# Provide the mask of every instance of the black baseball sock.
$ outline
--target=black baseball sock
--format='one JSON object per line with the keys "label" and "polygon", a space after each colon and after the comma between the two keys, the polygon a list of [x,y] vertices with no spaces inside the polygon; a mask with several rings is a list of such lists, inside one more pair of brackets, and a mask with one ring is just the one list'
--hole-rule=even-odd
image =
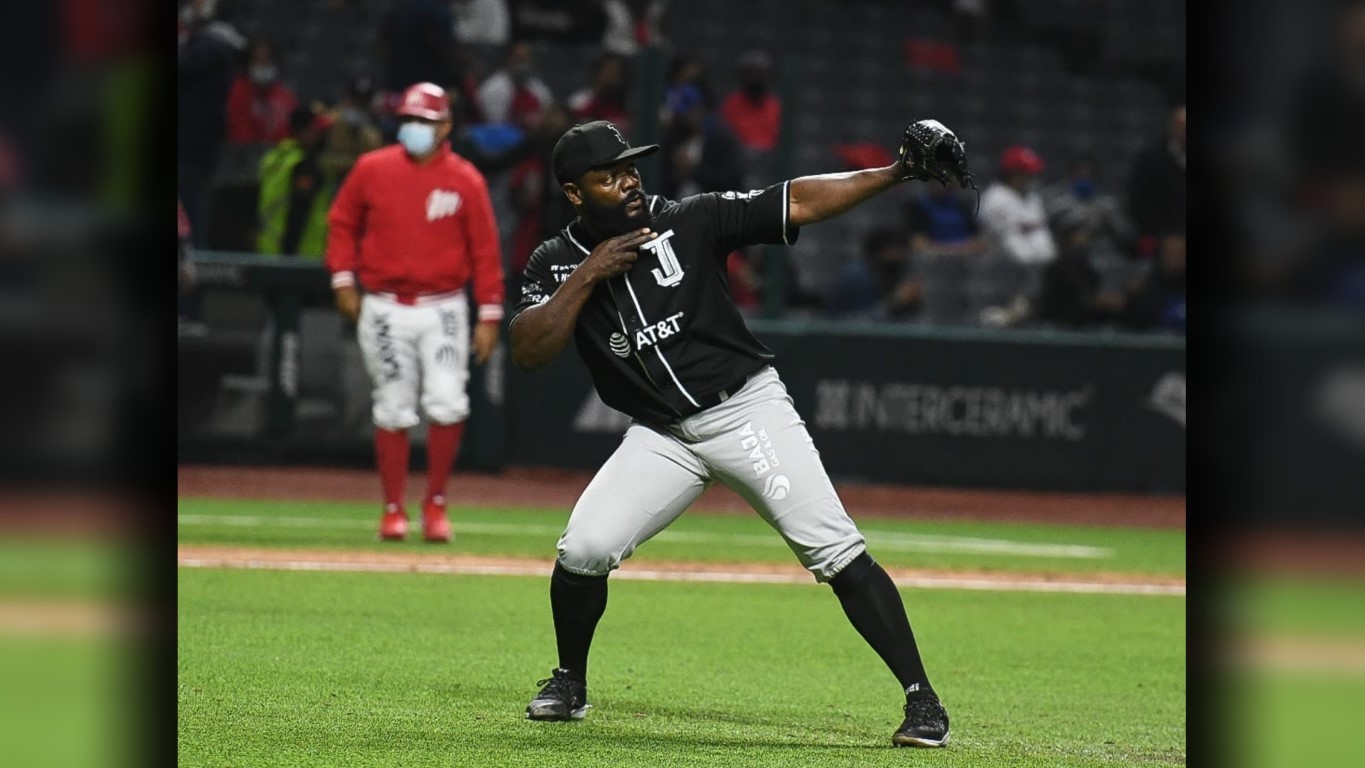
{"label": "black baseball sock", "polygon": [[585,576],[572,573],[556,562],[551,579],[550,597],[557,643],[560,668],[567,669],[586,678],[587,659],[595,627],[603,614],[607,603],[607,576]]}
{"label": "black baseball sock", "polygon": [[884,661],[907,692],[933,693],[925,670],[900,596],[894,583],[885,570],[864,551],[829,582],[853,626]]}

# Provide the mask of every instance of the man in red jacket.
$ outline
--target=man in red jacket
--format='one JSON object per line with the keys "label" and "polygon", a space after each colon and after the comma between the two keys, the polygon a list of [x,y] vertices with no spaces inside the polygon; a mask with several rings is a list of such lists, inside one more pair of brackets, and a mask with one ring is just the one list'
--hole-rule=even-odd
{"label": "man in red jacket", "polygon": [[470,162],[452,152],[447,141],[451,130],[450,102],[442,88],[428,82],[408,87],[397,110],[401,121],[397,144],[362,154],[340,188],[330,211],[326,260],[340,313],[358,324],[358,338],[372,384],[376,456],[385,502],[379,533],[382,540],[402,540],[407,534],[405,491],[409,450],[408,429],[419,424],[418,403],[428,418],[428,485],[423,510],[423,536],[427,541],[448,542],[451,531],[446,512],[445,484],[455,461],[468,411],[469,319],[465,288],[471,281],[478,318],[473,334],[474,360],[484,364],[497,344],[503,310],[504,288],[499,236],[485,179]]}

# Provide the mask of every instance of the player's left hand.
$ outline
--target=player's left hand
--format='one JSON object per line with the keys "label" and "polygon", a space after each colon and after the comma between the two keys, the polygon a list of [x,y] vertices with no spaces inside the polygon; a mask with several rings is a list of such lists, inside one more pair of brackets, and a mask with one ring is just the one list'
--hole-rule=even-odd
{"label": "player's left hand", "polygon": [[477,323],[474,331],[473,342],[476,364],[483,365],[489,358],[498,344],[499,336],[499,323],[495,321],[482,321]]}
{"label": "player's left hand", "polygon": [[961,188],[975,187],[965,151],[965,144],[949,129],[937,120],[927,119],[918,121],[908,126],[903,135],[898,164],[902,180],[935,180],[946,186],[949,181],[955,181]]}

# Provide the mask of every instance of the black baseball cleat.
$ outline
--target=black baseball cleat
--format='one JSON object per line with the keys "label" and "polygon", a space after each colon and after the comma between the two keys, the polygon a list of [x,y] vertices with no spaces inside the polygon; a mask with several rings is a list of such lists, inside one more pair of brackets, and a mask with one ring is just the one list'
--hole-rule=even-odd
{"label": "black baseball cleat", "polygon": [[528,704],[526,711],[527,719],[543,721],[565,721],[582,719],[591,705],[587,703],[586,682],[582,677],[562,668],[555,668],[552,673],[552,677],[536,682],[542,688],[535,698]]}
{"label": "black baseball cleat", "polygon": [[949,740],[949,716],[937,697],[931,693],[925,694],[911,694],[904,708],[905,719],[897,731],[893,734],[892,741],[895,746],[926,747],[945,747]]}

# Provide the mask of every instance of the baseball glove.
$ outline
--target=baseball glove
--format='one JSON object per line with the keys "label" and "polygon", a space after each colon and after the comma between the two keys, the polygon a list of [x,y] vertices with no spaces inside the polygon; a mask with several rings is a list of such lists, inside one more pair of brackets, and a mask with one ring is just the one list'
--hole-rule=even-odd
{"label": "baseball glove", "polygon": [[935,119],[919,120],[906,128],[899,152],[899,165],[902,180],[936,180],[946,186],[949,181],[955,181],[960,187],[977,189],[968,166],[964,143],[948,128]]}

